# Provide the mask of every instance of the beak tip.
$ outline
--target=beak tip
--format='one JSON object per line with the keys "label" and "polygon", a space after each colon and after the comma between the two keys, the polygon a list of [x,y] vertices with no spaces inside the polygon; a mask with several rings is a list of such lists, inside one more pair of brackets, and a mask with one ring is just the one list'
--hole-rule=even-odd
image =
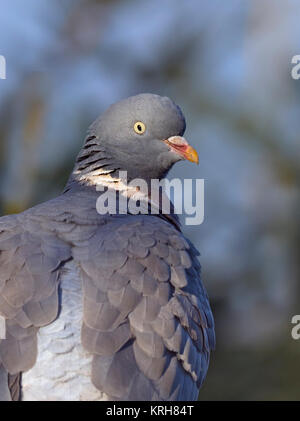
{"label": "beak tip", "polygon": [[186,159],[190,161],[199,165],[199,157],[197,152],[193,147],[189,146],[188,147],[185,156]]}

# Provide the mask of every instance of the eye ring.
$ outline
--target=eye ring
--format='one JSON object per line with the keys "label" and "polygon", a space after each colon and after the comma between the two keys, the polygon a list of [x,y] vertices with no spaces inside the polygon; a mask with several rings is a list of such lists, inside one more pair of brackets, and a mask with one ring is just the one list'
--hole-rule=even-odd
{"label": "eye ring", "polygon": [[134,125],[134,130],[137,134],[141,135],[146,131],[146,127],[144,123],[140,121],[137,121]]}

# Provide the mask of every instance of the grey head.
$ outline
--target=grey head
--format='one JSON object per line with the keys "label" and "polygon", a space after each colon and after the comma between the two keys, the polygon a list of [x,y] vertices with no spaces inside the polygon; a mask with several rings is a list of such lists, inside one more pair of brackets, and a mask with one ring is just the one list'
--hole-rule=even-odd
{"label": "grey head", "polygon": [[186,126],[185,118],[181,110],[171,99],[157,95],[144,93],[120,101],[111,106],[90,126],[85,143],[77,159],[73,174],[77,178],[87,174],[102,174],[109,173],[113,177],[120,171],[127,171],[127,179],[141,178],[147,180],[164,178],[174,163],[183,159],[187,159],[193,162],[198,162],[198,157],[196,152],[183,137]]}

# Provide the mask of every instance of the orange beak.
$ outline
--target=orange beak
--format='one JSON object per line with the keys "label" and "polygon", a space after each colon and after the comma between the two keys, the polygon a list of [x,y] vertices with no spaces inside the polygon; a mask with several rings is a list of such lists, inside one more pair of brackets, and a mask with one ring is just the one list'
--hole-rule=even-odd
{"label": "orange beak", "polygon": [[188,143],[184,137],[178,136],[173,136],[163,141],[170,147],[170,149],[185,159],[192,162],[197,164],[199,163],[199,159],[197,151],[191,146]]}

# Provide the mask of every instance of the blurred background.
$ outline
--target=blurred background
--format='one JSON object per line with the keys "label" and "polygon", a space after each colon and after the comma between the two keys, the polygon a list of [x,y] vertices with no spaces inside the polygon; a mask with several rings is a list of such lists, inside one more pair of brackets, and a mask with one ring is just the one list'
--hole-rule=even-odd
{"label": "blurred background", "polygon": [[177,164],[170,177],[205,178],[205,222],[200,226],[184,227],[184,231],[196,244],[201,253],[204,281],[210,296],[216,321],[217,349],[213,355],[207,379],[200,394],[200,400],[300,400],[300,377],[299,372],[300,342],[291,338],[291,316],[300,313],[299,277],[300,273],[300,194],[299,190],[300,164],[299,136],[300,130],[300,82],[291,78],[291,57],[300,53],[300,3],[296,0],[212,0],[208,1],[190,0],[97,0],[13,0],[1,2],[0,29],[0,54],[6,57],[7,79],[0,82],[0,215],[17,212],[58,195],[65,185],[88,126],[107,106],[119,99],[141,92],[151,92],[169,96],[182,107],[187,119],[186,138],[197,148],[200,158],[199,168],[186,162]]}

